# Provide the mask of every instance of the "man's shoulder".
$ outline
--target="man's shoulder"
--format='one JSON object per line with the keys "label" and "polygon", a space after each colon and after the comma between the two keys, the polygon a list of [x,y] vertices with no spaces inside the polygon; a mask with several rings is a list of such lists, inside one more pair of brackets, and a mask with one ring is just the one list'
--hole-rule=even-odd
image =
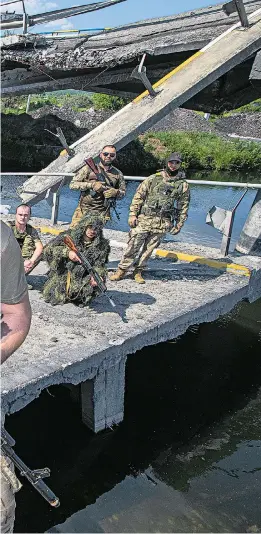
{"label": "man's shoulder", "polygon": [[114,166],[111,166],[110,171],[108,171],[112,174],[118,175],[119,176],[123,176],[123,174],[121,170]]}
{"label": "man's shoulder", "polygon": [[6,248],[7,248],[10,237],[13,233],[11,228],[8,224],[1,220],[1,255]]}
{"label": "man's shoulder", "polygon": [[26,227],[26,233],[36,240],[40,240],[39,232],[38,231],[35,227],[30,224],[27,224]]}

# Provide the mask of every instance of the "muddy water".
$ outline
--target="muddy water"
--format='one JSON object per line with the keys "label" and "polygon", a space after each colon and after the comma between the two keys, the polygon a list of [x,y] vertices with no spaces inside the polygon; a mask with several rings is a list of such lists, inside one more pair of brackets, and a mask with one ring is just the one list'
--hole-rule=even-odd
{"label": "muddy water", "polygon": [[8,418],[7,428],[17,440],[17,450],[32,467],[50,466],[52,473],[49,484],[61,499],[61,508],[52,510],[27,483],[17,495],[17,507],[16,532],[167,532],[259,532],[261,528],[260,488],[261,484],[261,372],[260,359],[261,337],[261,301],[253,304],[243,303],[232,313],[215,322],[192,327],[178,340],[143,349],[128,358],[124,422],[114,430],[108,430],[95,436],[81,424],[79,405],[71,401],[68,390],[60,386],[51,388],[22,411]]}

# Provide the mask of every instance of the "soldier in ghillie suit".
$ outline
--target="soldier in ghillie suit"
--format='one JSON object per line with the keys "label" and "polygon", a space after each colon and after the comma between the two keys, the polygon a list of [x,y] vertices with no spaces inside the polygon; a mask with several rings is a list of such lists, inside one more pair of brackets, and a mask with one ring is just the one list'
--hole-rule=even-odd
{"label": "soldier in ghillie suit", "polygon": [[110,206],[107,200],[112,199],[119,200],[124,197],[126,190],[126,185],[123,175],[120,170],[113,166],[112,163],[116,158],[116,149],[114,145],[105,145],[100,154],[100,161],[97,166],[99,171],[103,173],[105,180],[104,184],[98,180],[96,176],[86,164],[74,177],[70,184],[70,189],[75,190],[80,190],[81,192],[79,203],[72,217],[71,228],[76,225],[84,214],[92,212],[100,214],[104,219],[105,224],[110,218]]}
{"label": "soldier in ghillie suit", "polygon": [[122,259],[119,264],[118,269],[109,279],[116,281],[121,280],[129,269],[134,265],[134,278],[137,283],[145,283],[142,272],[155,247],[157,247],[167,232],[169,232],[173,235],[178,234],[187,218],[190,199],[189,187],[185,179],[185,174],[181,168],[182,156],[178,153],[173,153],[167,158],[166,162],[165,169],[150,176],[144,180],[138,188],[133,198],[130,208],[129,218],[128,222],[131,229],[127,248]]}
{"label": "soldier in ghillie suit", "polygon": [[103,226],[103,219],[94,214],[89,214],[84,216],[75,228],[61,234],[49,243],[44,250],[44,258],[48,263],[50,268],[49,277],[43,288],[43,297],[46,302],[50,302],[52,305],[63,304],[67,302],[73,302],[81,307],[87,306],[93,298],[99,294],[96,282],[86,269],[82,266],[78,257],[75,252],[71,251],[63,242],[63,238],[65,234],[70,235],[79,251],[85,256],[103,279],[106,279],[106,270],[105,266],[108,260],[110,250],[109,241],[104,238],[102,230]]}

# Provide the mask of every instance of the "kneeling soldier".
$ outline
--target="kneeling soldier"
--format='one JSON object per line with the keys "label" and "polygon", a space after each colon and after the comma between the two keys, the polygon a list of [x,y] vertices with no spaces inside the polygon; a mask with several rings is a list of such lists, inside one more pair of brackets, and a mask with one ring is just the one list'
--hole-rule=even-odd
{"label": "kneeling soldier", "polygon": [[130,207],[129,222],[131,229],[127,248],[116,272],[110,276],[111,280],[116,281],[121,280],[129,269],[133,266],[135,267],[134,276],[136,283],[145,283],[141,273],[156,246],[157,247],[167,232],[169,232],[173,235],[178,234],[187,218],[190,199],[189,185],[185,180],[185,175],[184,171],[180,169],[182,158],[179,153],[172,153],[166,161],[165,169],[145,179],[138,188],[134,196]]}
{"label": "kneeling soldier", "polygon": [[44,258],[48,263],[50,268],[48,279],[43,288],[43,297],[46,302],[50,302],[52,305],[63,304],[67,302],[73,302],[80,307],[87,306],[94,297],[99,294],[97,284],[93,278],[86,269],[80,262],[76,253],[68,249],[63,240],[65,234],[70,235],[79,250],[89,261],[101,277],[105,280],[106,274],[106,269],[105,264],[107,263],[110,250],[109,241],[104,238],[102,230],[103,226],[103,219],[94,214],[86,214],[80,221],[76,227],[67,232],[63,232],[46,246],[44,252]]}

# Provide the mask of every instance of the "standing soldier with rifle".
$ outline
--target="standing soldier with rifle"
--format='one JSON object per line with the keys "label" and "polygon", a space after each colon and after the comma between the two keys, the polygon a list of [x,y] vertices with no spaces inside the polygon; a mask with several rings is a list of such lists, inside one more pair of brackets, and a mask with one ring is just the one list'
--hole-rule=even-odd
{"label": "standing soldier with rifle", "polygon": [[122,279],[130,268],[134,265],[134,278],[137,283],[145,283],[142,273],[149,258],[154,250],[159,244],[167,232],[173,235],[178,234],[187,218],[190,199],[189,186],[185,179],[185,173],[181,168],[182,158],[180,154],[175,152],[167,158],[165,168],[159,172],[146,178],[138,188],[134,196],[130,207],[129,218],[130,231],[128,245],[123,257],[120,262],[117,271],[109,277],[113,281],[118,281]]}
{"label": "standing soldier with rifle", "polygon": [[110,211],[113,206],[115,210],[116,201],[124,197],[126,190],[126,185],[123,175],[120,170],[113,166],[112,163],[116,158],[116,149],[114,145],[105,145],[99,155],[100,161],[97,167],[91,159],[86,160],[86,164],[74,177],[70,184],[70,189],[75,190],[80,190],[81,192],[79,203],[73,215],[71,227],[75,227],[83,215],[92,212],[99,214],[103,217],[105,224],[110,218]]}

